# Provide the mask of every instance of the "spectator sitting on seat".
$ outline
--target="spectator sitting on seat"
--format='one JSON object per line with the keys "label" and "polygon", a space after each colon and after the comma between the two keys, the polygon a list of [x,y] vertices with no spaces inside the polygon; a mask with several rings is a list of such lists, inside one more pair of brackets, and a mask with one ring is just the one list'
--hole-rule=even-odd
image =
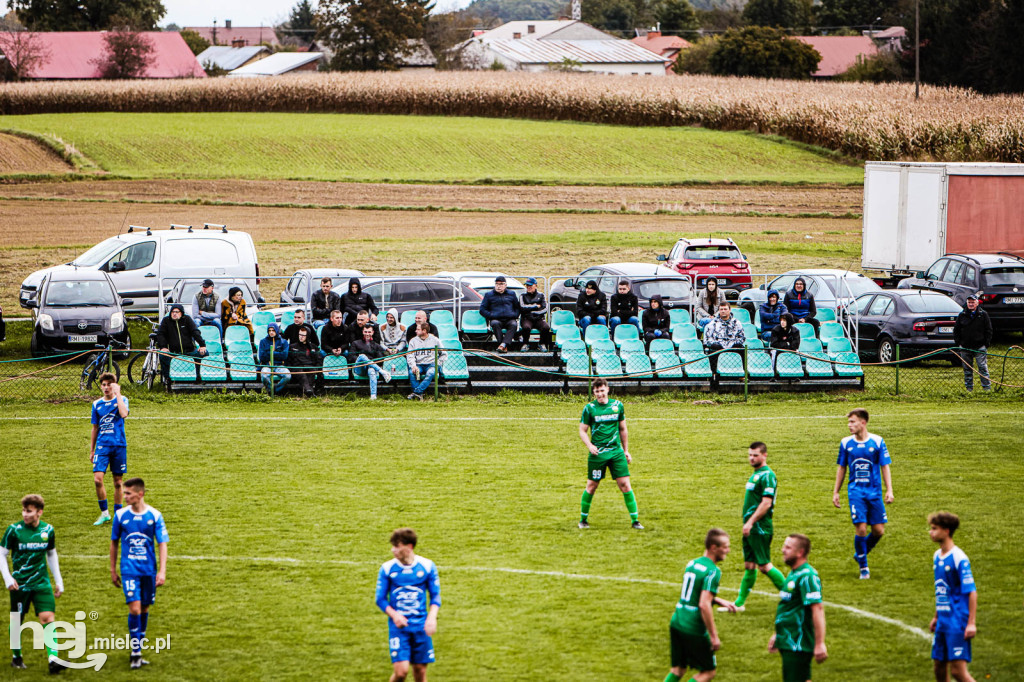
{"label": "spectator sitting on seat", "polygon": [[816,306],[813,294],[808,291],[806,281],[803,277],[797,277],[791,289],[785,294],[784,301],[787,311],[793,314],[797,323],[807,323],[812,325],[817,335],[820,324],[816,317]]}
{"label": "spectator sitting on seat", "polygon": [[669,338],[671,326],[670,314],[668,310],[664,308],[662,295],[658,294],[654,294],[651,298],[650,303],[650,308],[643,312],[643,323],[644,339],[648,349],[652,341],[657,338]]}
{"label": "spectator sitting on seat", "polygon": [[507,290],[507,282],[504,276],[500,275],[495,278],[495,288],[485,294],[479,308],[480,314],[486,319],[495,338],[499,343],[497,350],[500,354],[506,352],[515,337],[518,330],[518,319],[521,311],[518,299],[513,292]]}
{"label": "spectator sitting on seat", "polygon": [[800,334],[798,329],[793,326],[795,323],[795,316],[791,313],[787,312],[780,316],[779,324],[772,329],[770,335],[770,347],[772,350],[772,356],[773,362],[778,352],[783,350],[792,351],[798,351],[800,344]]}
{"label": "spectator sitting on seat", "polygon": [[[729,302],[722,302],[719,306],[717,316],[705,326],[703,340],[705,352],[709,354],[718,351],[743,348],[745,341],[745,335],[742,324],[732,313]],[[717,372],[718,355],[713,355],[709,357],[713,372]]]}
{"label": "spectator sitting on seat", "polygon": [[330,316],[330,323],[321,329],[321,349],[320,353],[323,358],[329,355],[338,356],[342,356],[347,348],[348,344],[349,329],[342,324],[342,314],[340,310],[332,310]]}
{"label": "spectator sitting on seat", "polygon": [[[293,375],[299,384],[303,397],[310,397],[314,395],[315,371],[319,364],[319,346],[314,346],[312,342],[316,335],[307,324],[302,326],[290,325],[288,329],[295,327],[295,341],[286,338],[289,344],[288,363],[295,371]],[[289,330],[285,330],[286,337]]]}
{"label": "spectator sitting on seat", "polygon": [[777,290],[772,289],[768,291],[766,302],[759,306],[760,329],[761,339],[766,342],[770,342],[772,330],[778,325],[782,315],[788,312],[786,305],[780,302],[780,296]]}
{"label": "spectator sitting on seat", "polygon": [[631,287],[627,280],[618,281],[617,292],[611,296],[610,301],[609,331],[613,332],[616,327],[622,323],[634,324],[640,331],[639,304],[637,296],[632,292]]}
{"label": "spectator sitting on seat", "polygon": [[374,327],[368,324],[361,328],[362,338],[351,342],[349,355],[353,357],[353,364],[363,366],[358,368],[353,368],[353,372],[361,370],[369,375],[370,399],[375,400],[377,396],[378,377],[382,378],[386,383],[391,381],[391,374],[383,368],[382,360],[386,355],[385,349],[374,339]]}
{"label": "spectator sitting on seat", "polygon": [[380,343],[380,335],[378,327],[369,320],[370,313],[364,310],[359,312],[356,317],[354,322],[347,327],[347,331],[348,335],[347,342],[350,346],[357,341],[362,340],[364,327],[370,327],[373,331],[373,337],[375,342]]}
{"label": "spectator sitting on seat", "polygon": [[608,305],[607,298],[604,293],[600,291],[595,280],[590,280],[586,283],[584,292],[577,300],[577,313],[579,317],[579,325],[583,333],[590,324],[607,325],[607,311]]}
{"label": "spectator sitting on seat", "polygon": [[719,308],[722,303],[727,301],[725,294],[718,287],[718,280],[714,277],[708,277],[705,284],[705,289],[698,294],[695,311],[695,317],[698,328],[702,330],[717,316]]}
{"label": "spectator sitting on seat", "polygon": [[406,331],[406,338],[407,342],[411,341],[417,334],[417,325],[424,323],[428,324],[429,331],[430,335],[439,336],[439,332],[437,328],[433,323],[429,322],[428,314],[423,311],[416,311],[413,324],[409,325]]}
{"label": "spectator sitting on seat", "polygon": [[546,353],[551,342],[551,329],[545,318],[548,308],[547,302],[544,294],[537,289],[537,280],[533,277],[528,277],[525,281],[526,291],[520,295],[519,303],[521,312],[520,323],[521,336],[523,344],[522,350],[528,350],[530,345],[530,338],[533,330],[537,330],[539,334],[539,350]]}
{"label": "spectator sitting on seat", "polygon": [[157,345],[161,352],[160,357],[161,372],[165,384],[169,377],[169,370],[172,358],[169,354],[189,356],[199,358],[206,356],[207,352],[205,342],[194,321],[189,317],[184,315],[184,307],[180,304],[173,304],[168,315],[160,323],[157,334]]}
{"label": "spectator sitting on seat", "polygon": [[223,337],[223,327],[220,319],[219,304],[220,298],[214,291],[214,281],[207,279],[202,282],[200,291],[196,293],[191,306],[191,317],[197,326],[209,325],[217,328],[221,337]]}
{"label": "spectator sitting on seat", "polygon": [[368,311],[370,322],[376,322],[378,313],[378,309],[372,297],[368,294],[362,291],[360,280],[354,276],[349,282],[349,291],[344,294],[341,298],[341,306],[344,317],[345,324],[349,325],[353,322],[360,311]]}
{"label": "spectator sitting on seat", "polygon": [[224,330],[231,326],[239,325],[244,326],[248,329],[250,335],[253,335],[253,327],[251,322],[247,315],[246,310],[247,305],[243,298],[242,291],[239,287],[230,287],[228,300],[221,301],[221,321]]}
{"label": "spectator sitting on seat", "polygon": [[416,334],[410,342],[408,348],[410,352],[408,356],[409,374],[413,392],[408,395],[408,399],[422,399],[423,395],[431,383],[436,373],[435,358],[435,351],[437,355],[437,362],[443,365],[446,359],[446,352],[436,350],[443,347],[437,337],[430,332],[429,322],[421,322],[416,324]]}
{"label": "spectator sitting on seat", "polygon": [[282,336],[277,322],[268,324],[267,336],[260,340],[258,348],[258,360],[261,379],[267,391],[271,392],[271,382],[274,382],[273,393],[279,393],[290,380],[291,374],[286,365],[289,357],[289,343]]}
{"label": "spectator sitting on seat", "polygon": [[293,323],[287,326],[282,333],[283,337],[291,344],[298,343],[298,331],[305,328],[308,332],[306,341],[314,350],[319,351],[319,342],[316,330],[313,326],[305,321],[305,311],[301,309],[295,311]]}
{"label": "spectator sitting on seat", "polygon": [[405,335],[406,327],[400,324],[400,318],[396,308],[390,308],[385,315],[385,324],[380,326],[380,330],[381,344],[384,348],[386,355],[400,353],[405,350],[407,343]]}
{"label": "spectator sitting on seat", "polygon": [[323,277],[321,280],[321,287],[320,291],[314,292],[311,298],[311,304],[313,323],[314,328],[319,328],[329,323],[332,311],[335,310],[341,311],[341,297],[336,293],[332,291],[333,283],[331,277]]}

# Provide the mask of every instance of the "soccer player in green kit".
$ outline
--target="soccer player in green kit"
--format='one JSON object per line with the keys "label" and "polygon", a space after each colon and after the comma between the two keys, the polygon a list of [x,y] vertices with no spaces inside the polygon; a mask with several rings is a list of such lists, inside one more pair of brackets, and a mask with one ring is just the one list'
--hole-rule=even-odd
{"label": "soccer player in green kit", "polygon": [[[771,564],[770,553],[773,534],[773,523],[772,519],[778,482],[775,473],[767,464],[766,443],[758,441],[751,444],[748,450],[748,461],[755,471],[747,481],[743,505],[743,538],[742,543],[745,569],[735,606],[737,611],[745,611],[745,602],[757,579],[757,571],[764,573],[772,581],[776,588],[781,590],[784,584],[784,575]],[[731,609],[718,608],[722,611]]]}
{"label": "soccer player in green kit", "polygon": [[715,677],[717,663],[714,654],[721,646],[714,620],[712,606],[715,602],[728,610],[736,610],[733,604],[716,596],[722,573],[716,564],[722,561],[730,551],[729,536],[722,529],[713,528],[706,534],[704,554],[688,563],[684,572],[681,595],[670,623],[671,657],[671,669],[663,682],[679,682],[688,667],[697,671],[689,682],[708,682]]}
{"label": "soccer player in green kit", "polygon": [[643,530],[643,526],[639,523],[636,499],[631,487],[628,464],[633,461],[628,449],[628,433],[625,420],[624,406],[620,401],[609,399],[609,383],[601,377],[593,381],[593,393],[595,400],[587,404],[580,419],[579,436],[589,450],[588,465],[588,480],[581,501],[581,514],[578,528],[589,529],[588,516],[593,497],[607,469],[621,491],[634,529]]}
{"label": "soccer player in green kit", "polygon": [[[56,551],[54,530],[51,525],[40,520],[44,507],[44,499],[39,495],[31,494],[21,498],[23,521],[9,525],[0,542],[0,573],[10,594],[11,614],[18,613],[18,627],[28,614],[29,606],[33,607],[40,623],[44,625],[44,632],[50,631],[55,617],[55,597],[60,597],[64,590]],[[12,668],[25,669],[21,649],[15,647],[12,652]],[[50,659],[49,673],[59,673],[64,667]],[[47,565],[53,574],[54,590],[47,573]],[[57,652],[47,647],[48,658],[57,656]],[[8,569],[7,555],[10,554],[13,572]]]}
{"label": "soccer player in green kit", "polygon": [[801,534],[791,534],[785,540],[782,551],[785,562],[791,569],[780,592],[780,598],[775,621],[775,632],[769,640],[768,650],[772,653],[778,651],[783,659],[783,682],[808,682],[811,678],[811,660],[823,663],[828,657],[825,641],[825,617],[822,599],[820,578],[817,572],[806,560],[811,547],[809,538]]}

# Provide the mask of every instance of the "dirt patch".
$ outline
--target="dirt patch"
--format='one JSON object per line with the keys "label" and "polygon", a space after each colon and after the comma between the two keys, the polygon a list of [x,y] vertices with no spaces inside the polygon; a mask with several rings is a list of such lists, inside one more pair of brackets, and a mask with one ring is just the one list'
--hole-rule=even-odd
{"label": "dirt patch", "polygon": [[37,141],[18,136],[0,133],[0,175],[11,174],[29,174],[62,173],[72,172],[74,168],[51,149]]}

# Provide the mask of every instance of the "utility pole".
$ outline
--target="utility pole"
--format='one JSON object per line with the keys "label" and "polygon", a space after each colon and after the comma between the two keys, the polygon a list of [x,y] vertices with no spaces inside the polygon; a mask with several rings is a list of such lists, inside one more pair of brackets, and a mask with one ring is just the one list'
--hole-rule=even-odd
{"label": "utility pole", "polygon": [[915,0],[915,100],[919,99],[920,95],[920,40],[919,33],[920,27],[919,6],[920,0]]}

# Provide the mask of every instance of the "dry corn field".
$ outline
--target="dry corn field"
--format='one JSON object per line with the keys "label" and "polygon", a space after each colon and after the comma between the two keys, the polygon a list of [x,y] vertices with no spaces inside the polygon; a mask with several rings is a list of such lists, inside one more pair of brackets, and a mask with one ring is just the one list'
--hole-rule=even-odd
{"label": "dry corn field", "polygon": [[437,72],[428,74],[402,73],[314,74],[272,78],[73,83],[69,82],[11,84],[0,87],[0,114],[60,113],[93,111],[164,112],[258,111],[368,113],[506,117],[654,126],[696,125],[723,130],[751,130],[820,146],[861,159],[1024,162],[1024,98],[1017,96],[984,96],[963,89],[923,87],[921,100],[915,102],[912,84],[825,83],[678,75],[660,79],[568,74]]}

